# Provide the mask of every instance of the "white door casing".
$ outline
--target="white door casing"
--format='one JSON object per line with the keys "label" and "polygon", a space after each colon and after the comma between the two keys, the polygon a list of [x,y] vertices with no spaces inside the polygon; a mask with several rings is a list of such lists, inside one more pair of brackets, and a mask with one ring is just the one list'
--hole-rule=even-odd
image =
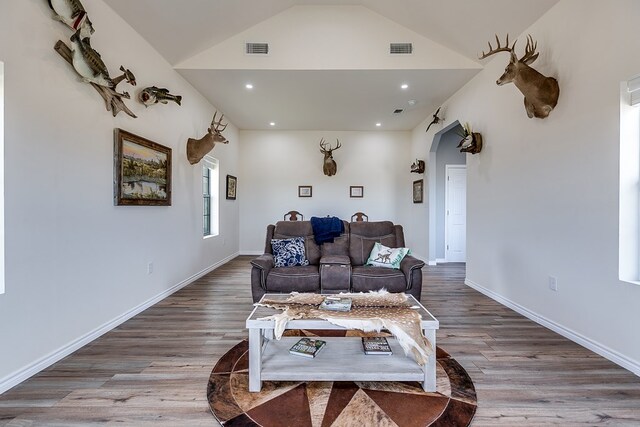
{"label": "white door casing", "polygon": [[446,262],[466,262],[466,165],[446,165],[445,202],[445,256]]}

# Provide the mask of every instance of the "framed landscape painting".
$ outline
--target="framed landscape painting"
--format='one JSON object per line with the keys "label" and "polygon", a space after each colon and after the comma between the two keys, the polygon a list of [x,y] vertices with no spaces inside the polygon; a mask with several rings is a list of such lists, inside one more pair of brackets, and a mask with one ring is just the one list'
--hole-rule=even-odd
{"label": "framed landscape painting", "polygon": [[171,149],[121,129],[115,129],[114,158],[114,205],[138,205],[171,206]]}

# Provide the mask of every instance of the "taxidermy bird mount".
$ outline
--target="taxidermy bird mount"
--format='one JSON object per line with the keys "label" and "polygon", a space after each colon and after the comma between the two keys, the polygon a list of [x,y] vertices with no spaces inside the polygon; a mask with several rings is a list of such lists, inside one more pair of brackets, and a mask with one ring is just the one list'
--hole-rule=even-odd
{"label": "taxidermy bird mount", "polygon": [[425,169],[425,162],[422,160],[415,159],[417,160],[411,165],[411,173],[424,173]]}
{"label": "taxidermy bird mount", "polygon": [[80,0],[48,0],[48,4],[53,11],[53,19],[60,21],[75,31],[80,30],[80,37],[83,38],[90,37],[95,31]]}
{"label": "taxidermy bird mount", "polygon": [[433,119],[432,120],[428,126],[425,132],[428,132],[430,127],[434,124],[436,124],[440,123],[443,119],[438,116],[438,115],[441,108],[440,106],[433,115]]}
{"label": "taxidermy bird mount", "polygon": [[467,152],[473,154],[477,154],[482,150],[483,142],[481,134],[476,132],[472,132],[471,126],[469,123],[465,123],[465,124],[462,128],[462,132],[458,132],[462,139],[456,148],[460,148],[460,152]]}

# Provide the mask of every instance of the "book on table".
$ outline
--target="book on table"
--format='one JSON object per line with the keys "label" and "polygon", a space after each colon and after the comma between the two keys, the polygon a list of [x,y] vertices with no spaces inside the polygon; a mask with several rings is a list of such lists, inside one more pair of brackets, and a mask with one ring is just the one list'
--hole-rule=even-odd
{"label": "book on table", "polygon": [[328,310],[333,311],[350,311],[352,302],[351,298],[345,297],[331,296],[327,296],[320,305],[320,309]]}
{"label": "book on table", "polygon": [[370,355],[391,355],[392,351],[390,345],[385,337],[362,337],[362,341],[363,347],[365,354]]}
{"label": "book on table", "polygon": [[321,349],[326,345],[326,341],[318,339],[306,338],[306,337],[300,339],[297,343],[292,346],[289,351],[292,354],[306,357],[310,358],[314,358]]}

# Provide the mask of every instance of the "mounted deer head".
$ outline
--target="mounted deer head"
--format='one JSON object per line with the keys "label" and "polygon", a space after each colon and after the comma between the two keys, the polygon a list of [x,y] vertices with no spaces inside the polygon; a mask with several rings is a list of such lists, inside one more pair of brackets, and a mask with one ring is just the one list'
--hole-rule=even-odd
{"label": "mounted deer head", "polygon": [[218,122],[215,121],[217,111],[213,114],[213,118],[207,134],[198,140],[191,138],[188,139],[187,144],[187,158],[192,165],[197,163],[208,153],[213,149],[216,143],[228,144],[229,141],[220,133],[225,130],[228,124],[222,124],[222,120],[225,114],[222,114]]}
{"label": "mounted deer head", "polygon": [[342,146],[337,138],[337,144],[335,148],[327,148],[327,147],[323,137],[320,142],[320,148],[321,146],[320,152],[324,154],[323,173],[328,176],[332,176],[336,174],[337,170],[337,165],[332,156],[332,151],[339,149]]}
{"label": "mounted deer head", "polygon": [[556,105],[559,94],[559,87],[556,79],[552,77],[546,77],[529,66],[540,56],[536,52],[537,44],[529,34],[524,54],[519,60],[514,51],[517,39],[510,48],[507,34],[505,46],[501,46],[498,36],[496,35],[497,46],[495,50],[489,43],[489,51],[480,55],[480,60],[499,52],[510,52],[510,61],[505,70],[504,74],[496,81],[497,85],[502,85],[513,82],[524,96],[524,102],[528,117],[546,118]]}

